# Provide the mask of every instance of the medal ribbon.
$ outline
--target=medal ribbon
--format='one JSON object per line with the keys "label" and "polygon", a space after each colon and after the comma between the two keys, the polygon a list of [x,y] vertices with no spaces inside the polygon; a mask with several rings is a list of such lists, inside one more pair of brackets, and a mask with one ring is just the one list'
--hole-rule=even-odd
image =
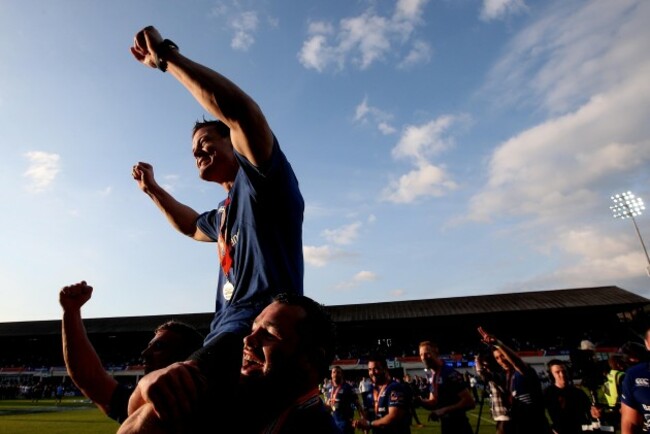
{"label": "medal ribbon", "polygon": [[388,384],[389,383],[387,383],[382,386],[380,390],[378,391],[375,389],[373,392],[374,404],[375,416],[378,417],[379,403],[379,399],[386,388]]}
{"label": "medal ribbon", "polygon": [[341,387],[341,385],[338,385],[336,389],[332,389],[330,396],[329,403],[330,407],[333,409],[336,399],[337,394]]}
{"label": "medal ribbon", "polygon": [[218,250],[221,267],[224,273],[226,280],[228,280],[228,273],[232,267],[233,261],[231,254],[231,246],[228,237],[228,232],[226,223],[228,207],[231,201],[230,197],[227,197],[222,207],[218,210],[220,221],[218,241]]}

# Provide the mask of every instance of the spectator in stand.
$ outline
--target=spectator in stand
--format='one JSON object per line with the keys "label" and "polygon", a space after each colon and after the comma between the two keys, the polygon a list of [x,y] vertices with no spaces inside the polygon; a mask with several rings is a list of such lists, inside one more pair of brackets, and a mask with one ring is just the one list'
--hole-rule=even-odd
{"label": "spectator in stand", "polygon": [[[647,354],[641,354],[642,361],[632,366],[626,370],[622,385],[621,402],[621,434],[633,434],[650,432],[650,364],[648,361]],[[644,336],[644,342],[646,350],[650,352],[650,326],[646,328]]]}
{"label": "spectator in stand", "polygon": [[371,429],[376,434],[410,434],[409,407],[407,400],[407,392],[404,385],[391,377],[386,358],[378,355],[373,355],[368,358],[368,374],[373,383],[373,396],[374,420],[363,418],[355,420],[353,424],[356,429],[367,431]]}
{"label": "spectator in stand", "polygon": [[[320,397],[318,386],[334,357],[335,336],[334,323],[321,305],[306,296],[290,293],[277,295],[272,302],[255,319],[251,331],[244,339],[238,394],[228,398],[233,400],[234,413],[228,415],[231,424],[237,425],[224,431],[246,434],[255,433],[292,434],[340,434],[328,408]],[[150,412],[142,402],[130,402],[128,407],[138,409],[129,416],[118,432],[122,434],[126,432],[147,433],[166,431],[178,427],[179,421],[185,424],[174,432],[195,433],[221,431],[223,422],[221,418],[214,419],[212,424],[205,425],[205,420],[194,418],[190,421],[180,420],[161,421],[153,425],[146,415]],[[143,420],[139,418],[140,411],[146,416]],[[131,401],[143,398],[135,396]]]}
{"label": "spectator in stand", "polygon": [[507,429],[507,425],[510,419],[509,414],[510,409],[509,404],[510,401],[505,380],[505,371],[497,365],[492,353],[489,352],[485,354],[480,354],[475,357],[475,367],[477,374],[490,390],[489,394],[490,408],[492,418],[495,422],[496,428],[496,434],[508,434]]}
{"label": "spectator in stand", "polygon": [[[68,374],[80,391],[108,416],[121,424],[126,418],[128,403],[132,390],[120,383],[112,376],[104,370],[102,362],[89,339],[81,315],[81,308],[92,296],[93,288],[84,281],[62,288],[59,294],[59,301],[63,309],[62,332],[63,355]],[[169,321],[156,328],[153,338],[142,352],[145,374],[185,359],[203,345],[203,336],[192,326],[176,321]]]}
{"label": "spectator in stand", "polygon": [[331,409],[332,415],[336,424],[343,434],[354,434],[355,431],[352,423],[356,409],[361,417],[365,419],[365,414],[359,400],[357,393],[353,390],[352,386],[345,381],[343,371],[340,366],[334,366],[331,370],[331,388],[327,396],[327,403]]}
{"label": "spectator in stand", "polygon": [[431,410],[428,420],[440,421],[442,434],[472,434],[473,431],[466,414],[467,410],[472,410],[476,404],[469,389],[469,385],[465,382],[463,375],[455,369],[446,365],[440,357],[438,346],[430,341],[424,341],[419,344],[419,352],[420,358],[427,371],[427,378],[429,386],[429,398],[422,398],[418,401],[422,407]]}
{"label": "spectator in stand", "polygon": [[510,348],[494,336],[485,331],[481,326],[477,329],[484,343],[491,346],[493,355],[496,361],[505,372],[506,376],[505,385],[508,399],[509,415],[510,420],[505,423],[506,432],[510,434],[547,434],[551,433],[550,427],[546,414],[543,395],[539,377],[535,369],[526,363]]}
{"label": "spectator in stand", "polygon": [[589,397],[584,390],[574,385],[570,378],[566,364],[562,361],[558,359],[552,359],[547,364],[549,375],[553,382],[551,385],[544,390],[544,396],[546,407],[552,423],[551,428],[555,434],[581,434],[583,431],[583,426],[591,426],[592,422],[591,417],[591,411],[592,405]]}

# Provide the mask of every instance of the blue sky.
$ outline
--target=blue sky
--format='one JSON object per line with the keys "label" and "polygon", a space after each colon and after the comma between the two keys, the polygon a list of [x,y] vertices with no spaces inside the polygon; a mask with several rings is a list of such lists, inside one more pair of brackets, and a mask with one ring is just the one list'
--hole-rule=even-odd
{"label": "blue sky", "polygon": [[[128,51],[135,33],[150,23],[179,45],[184,54],[230,77],[259,102],[297,175],[306,203],[304,238],[306,294],[327,305],[378,302],[613,285],[650,297],[646,260],[632,221],[612,218],[610,195],[629,190],[650,201],[650,2],[641,0],[549,1],[498,0],[302,1],[240,0],[153,1],[20,0],[0,2],[0,182],[2,242],[0,248],[0,322],[60,318],[59,288],[84,279],[96,288],[84,312],[85,317],[148,315],[212,311],[217,274],[216,245],[195,242],[175,232],[129,176],[137,160],[152,163],[158,180],[181,201],[201,212],[215,207],[225,194],[219,185],[199,181],[190,150],[190,127],[206,113],[171,76],[138,64]],[[650,221],[646,213],[636,220],[643,236],[650,242]]]}

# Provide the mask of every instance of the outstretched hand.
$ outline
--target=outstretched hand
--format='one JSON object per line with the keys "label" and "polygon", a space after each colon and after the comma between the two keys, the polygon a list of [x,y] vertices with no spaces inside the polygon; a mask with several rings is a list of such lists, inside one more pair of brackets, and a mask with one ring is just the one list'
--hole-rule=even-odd
{"label": "outstretched hand", "polygon": [[138,32],[135,36],[133,45],[130,50],[134,57],[141,63],[153,68],[157,68],[155,47],[159,46],[163,39],[159,32],[152,26],[148,26]]}
{"label": "outstretched hand", "polygon": [[143,162],[139,162],[133,166],[132,171],[132,175],[133,179],[137,181],[139,187],[143,192],[147,193],[156,183],[154,176],[154,172],[153,168],[150,164]]}
{"label": "outstretched hand", "polygon": [[79,310],[91,297],[93,288],[84,281],[71,285],[63,287],[60,291],[59,296],[59,301],[64,310],[64,311],[71,310]]}
{"label": "outstretched hand", "polygon": [[480,335],[481,335],[482,341],[486,344],[491,345],[497,342],[497,338],[487,332],[480,326],[477,329]]}

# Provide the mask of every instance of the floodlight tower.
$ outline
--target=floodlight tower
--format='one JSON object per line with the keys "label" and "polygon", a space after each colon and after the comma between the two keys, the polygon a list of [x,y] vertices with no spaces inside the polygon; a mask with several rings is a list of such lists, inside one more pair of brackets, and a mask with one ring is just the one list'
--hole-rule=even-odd
{"label": "floodlight tower", "polygon": [[620,218],[622,219],[631,218],[644,251],[648,265],[646,271],[650,277],[650,258],[636,221],[635,216],[640,216],[645,208],[642,198],[637,197],[629,191],[627,192],[610,196],[615,205],[609,207],[613,213],[614,218]]}

